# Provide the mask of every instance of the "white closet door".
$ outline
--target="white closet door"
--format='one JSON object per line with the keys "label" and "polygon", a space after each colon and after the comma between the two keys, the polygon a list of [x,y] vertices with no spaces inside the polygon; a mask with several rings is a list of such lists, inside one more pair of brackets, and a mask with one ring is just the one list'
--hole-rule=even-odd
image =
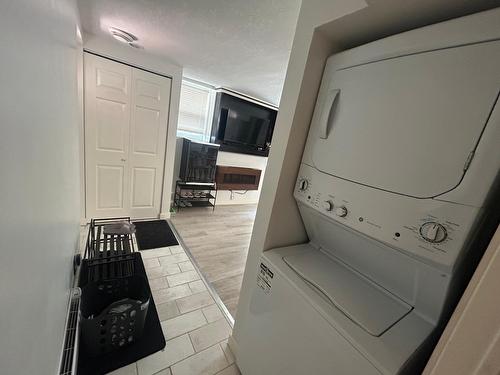
{"label": "white closet door", "polygon": [[85,148],[86,182],[86,218],[97,218],[123,216],[130,216],[138,218],[157,217],[160,211],[169,101],[171,80],[167,78],[150,73],[122,64],[86,53],[85,58]]}
{"label": "white closet door", "polygon": [[128,160],[130,137],[130,109],[132,78],[132,68],[128,66],[89,54],[85,54],[85,148],[86,170],[86,213],[88,218],[96,218],[128,215],[129,185],[129,173]]}
{"label": "white closet door", "polygon": [[167,130],[167,121],[170,98],[170,91],[171,79],[136,69],[132,70],[132,95],[130,141],[129,163],[130,167],[130,217],[157,217],[160,210]]}

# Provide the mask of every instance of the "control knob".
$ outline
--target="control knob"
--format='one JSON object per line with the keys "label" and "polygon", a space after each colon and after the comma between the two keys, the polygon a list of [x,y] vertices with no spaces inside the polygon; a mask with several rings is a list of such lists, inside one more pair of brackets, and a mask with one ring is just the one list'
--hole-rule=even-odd
{"label": "control knob", "polygon": [[325,210],[328,211],[332,211],[334,206],[332,201],[330,200],[326,200],[328,201],[324,201],[322,205]]}
{"label": "control knob", "polygon": [[306,191],[309,185],[309,181],[307,179],[303,178],[302,178],[300,179],[299,180],[299,190],[301,191]]}
{"label": "control knob", "polygon": [[447,236],[446,228],[442,225],[436,222],[425,222],[420,228],[420,234],[424,240],[433,243],[439,243],[445,240]]}
{"label": "control knob", "polygon": [[335,211],[335,214],[340,217],[344,217],[347,216],[348,211],[346,207],[344,206],[339,206],[341,207],[337,207]]}

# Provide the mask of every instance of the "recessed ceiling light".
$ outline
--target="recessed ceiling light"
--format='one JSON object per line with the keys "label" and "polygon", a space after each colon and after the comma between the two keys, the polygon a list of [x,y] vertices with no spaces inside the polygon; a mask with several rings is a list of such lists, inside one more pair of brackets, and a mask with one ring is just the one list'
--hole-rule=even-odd
{"label": "recessed ceiling light", "polygon": [[138,38],[134,35],[130,33],[120,29],[113,27],[109,27],[109,30],[113,37],[120,42],[129,44],[138,41]]}

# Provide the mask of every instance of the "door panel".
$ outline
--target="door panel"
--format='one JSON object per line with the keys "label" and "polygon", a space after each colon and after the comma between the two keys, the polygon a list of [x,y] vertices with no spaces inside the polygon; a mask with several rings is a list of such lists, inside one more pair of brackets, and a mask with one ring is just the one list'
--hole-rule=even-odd
{"label": "door panel", "polygon": [[130,214],[134,217],[157,217],[160,210],[162,186],[167,130],[167,120],[170,97],[170,91],[171,79],[143,71],[134,69],[132,75],[131,135],[130,140],[130,153],[131,183],[132,189],[130,199]]}
{"label": "door panel", "polygon": [[85,53],[84,59],[85,69],[85,154],[86,176],[86,218],[96,218],[128,215],[128,198],[130,189],[128,160],[129,148],[130,118],[130,92],[132,68],[112,61]]}
{"label": "door panel", "polygon": [[154,155],[157,155],[158,149],[158,141],[160,129],[160,111],[152,109],[136,106],[136,118],[134,124],[134,130],[135,138],[133,143],[134,145],[134,153],[142,153]]}
{"label": "door panel", "polygon": [[97,198],[97,209],[123,209],[123,185],[124,181],[123,177],[124,173],[124,166],[115,166],[97,165],[97,182],[96,186]]}
{"label": "door panel", "polygon": [[97,137],[96,141],[98,150],[103,151],[119,151],[124,152],[126,148],[126,144],[125,137],[128,132],[126,125],[128,124],[127,118],[129,115],[127,112],[128,108],[125,104],[100,98],[96,98],[96,117]]}
{"label": "door panel", "polygon": [[85,58],[85,136],[86,180],[86,218],[121,216],[129,216],[139,218],[158,217],[160,211],[170,95],[171,79],[86,53]]}
{"label": "door panel", "polygon": [[[101,59],[99,66],[96,66],[95,71],[96,82],[95,85],[97,94],[104,98],[108,98],[120,101],[120,100],[124,101],[129,96],[130,76],[129,72],[130,68],[121,71],[110,65],[114,63],[110,61],[102,61],[105,59]],[[106,65],[110,67],[106,68]],[[109,62],[110,64],[105,64]]]}
{"label": "door panel", "polygon": [[132,175],[132,208],[152,208],[154,204],[156,174],[156,168],[134,168]]}
{"label": "door panel", "polygon": [[137,87],[136,91],[138,98],[143,101],[142,104],[145,104],[146,101],[149,101],[149,106],[154,106],[155,104],[160,105],[162,93],[161,92],[161,85],[138,78],[136,81]]}
{"label": "door panel", "polygon": [[352,181],[394,192],[421,198],[433,197],[453,189],[462,179],[466,162],[478,141],[497,97],[500,86],[498,63],[500,59],[500,42],[496,41],[405,56],[338,70],[333,73],[326,97],[334,98],[333,94],[338,91],[337,100],[317,100],[324,105],[315,116],[315,132],[313,158],[314,165],[323,172]]}

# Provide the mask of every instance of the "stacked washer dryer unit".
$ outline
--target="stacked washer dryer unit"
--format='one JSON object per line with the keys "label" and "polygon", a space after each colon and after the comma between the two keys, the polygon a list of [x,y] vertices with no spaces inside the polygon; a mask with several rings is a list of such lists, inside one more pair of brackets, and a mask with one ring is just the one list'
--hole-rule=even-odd
{"label": "stacked washer dryer unit", "polygon": [[244,320],[238,321],[237,362],[244,374],[381,374],[416,373],[431,351],[442,320],[456,302],[467,266],[474,255],[473,243],[498,180],[500,157],[500,11],[494,10],[412,31],[332,56],[327,62],[294,194],[311,243],[265,251],[261,260],[258,279]]}

